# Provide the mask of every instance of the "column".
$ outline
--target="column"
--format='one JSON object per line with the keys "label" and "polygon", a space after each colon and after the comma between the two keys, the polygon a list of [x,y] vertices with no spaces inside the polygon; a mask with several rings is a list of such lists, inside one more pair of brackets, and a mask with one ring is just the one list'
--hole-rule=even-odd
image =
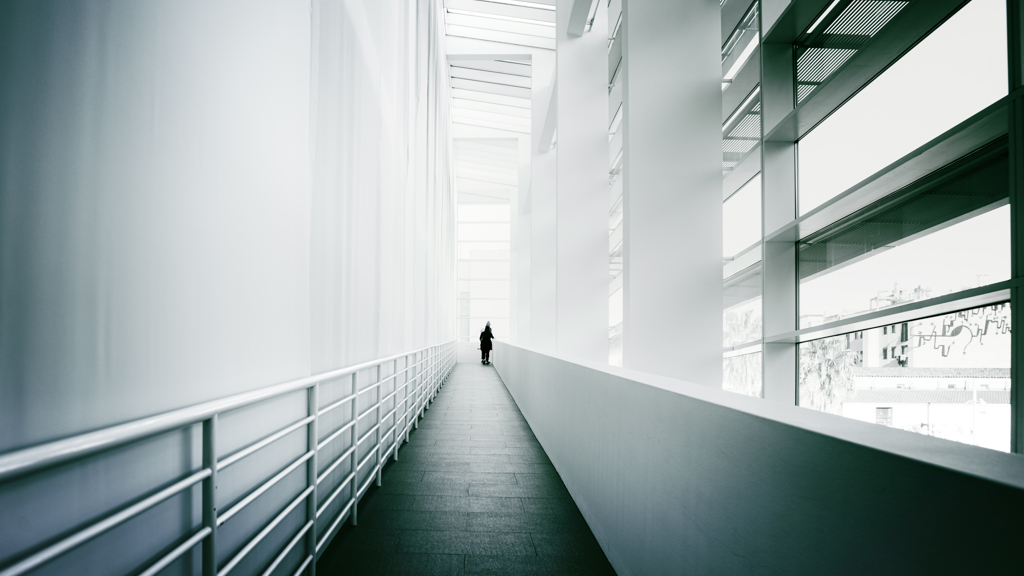
{"label": "column", "polygon": [[622,0],[624,141],[624,315],[623,366],[720,388],[722,367],[722,266],[720,6],[716,0]]}
{"label": "column", "polygon": [[571,13],[589,13],[592,0],[557,0],[556,96],[557,118],[555,274],[556,278],[556,346],[558,354],[604,363],[608,362],[608,243],[607,176],[608,154],[607,114],[607,39],[600,31],[606,29],[607,4],[599,1],[593,31],[579,35],[570,33]]}

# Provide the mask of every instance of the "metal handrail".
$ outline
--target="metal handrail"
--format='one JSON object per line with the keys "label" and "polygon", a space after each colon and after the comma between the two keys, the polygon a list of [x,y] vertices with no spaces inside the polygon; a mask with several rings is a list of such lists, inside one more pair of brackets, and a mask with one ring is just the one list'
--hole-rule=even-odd
{"label": "metal handrail", "polygon": [[[203,576],[226,576],[298,505],[306,501],[307,521],[263,573],[273,572],[302,539],[306,539],[306,555],[296,575],[307,571],[315,575],[315,561],[347,515],[354,525],[357,520],[357,503],[374,479],[379,487],[384,460],[389,457],[397,458],[401,434],[405,442],[454,366],[457,352],[452,341],[219,399],[0,455],[0,483],[166,432],[203,423],[203,467],[168,486],[142,498],[0,569],[0,576],[18,576],[52,560],[99,535],[201,482],[203,486],[203,525],[186,539],[140,573],[153,576],[200,543],[203,543]],[[307,393],[307,415],[219,460],[216,454],[216,435],[218,415],[304,389]],[[277,474],[264,481],[219,515],[215,500],[217,472],[305,427],[307,431],[307,450]],[[307,487],[219,569],[217,565],[216,540],[218,527],[306,463]],[[353,393],[323,408],[318,405],[320,383],[329,383],[350,375]],[[319,438],[319,417],[348,403],[351,407],[351,420],[324,439]],[[329,464],[322,475],[318,473],[318,452],[350,429],[351,446]],[[318,507],[317,490],[323,479],[345,461],[350,461],[353,469],[332,491],[331,496]],[[348,499],[319,539],[317,522],[348,486]],[[376,381],[359,390],[356,378],[357,372],[376,367]],[[376,399],[366,411],[359,413],[360,395],[376,390]],[[360,435],[359,420],[375,412],[377,421]],[[357,463],[359,447],[372,437],[376,445]],[[373,467],[362,486],[358,486],[359,471],[373,459]],[[396,389],[382,398],[383,384],[394,379]],[[381,378],[381,367],[394,361],[392,375]],[[382,416],[382,405],[394,398],[394,407]],[[394,417],[394,421],[386,433],[382,433],[383,420]],[[405,410],[399,419],[398,402],[404,403]],[[406,366],[399,370],[397,360],[406,358]],[[403,384],[397,384],[400,374],[406,376]],[[404,398],[397,398],[398,390],[405,390]]]}
{"label": "metal handrail", "polygon": [[0,456],[0,481],[94,453],[206,420],[213,415],[238,409],[264,400],[309,387],[321,381],[336,379],[404,357],[420,353],[438,346],[448,346],[444,344],[422,348],[418,350],[290,381],[200,404],[148,417],[20,450]]}

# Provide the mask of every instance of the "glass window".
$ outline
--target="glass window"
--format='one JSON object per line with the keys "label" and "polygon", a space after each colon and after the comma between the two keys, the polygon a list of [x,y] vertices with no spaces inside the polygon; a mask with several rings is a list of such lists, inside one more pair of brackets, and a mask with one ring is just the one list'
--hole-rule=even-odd
{"label": "glass window", "polygon": [[799,144],[799,206],[801,215],[806,213],[950,129],[1007,94],[1007,59],[1005,2],[1001,0],[972,0],[801,140]]}
{"label": "glass window", "polygon": [[755,397],[763,397],[762,384],[762,351],[757,351],[752,353],[723,358],[723,390]]}
{"label": "glass window", "polygon": [[731,277],[725,281],[723,293],[723,346],[727,347],[736,346],[762,339],[762,276],[760,262]]}
{"label": "glass window", "polygon": [[723,138],[722,142],[723,162],[723,175],[727,174],[737,167],[746,158],[757,150],[761,139],[761,109],[760,84],[745,99],[740,105],[727,119],[723,125]]}
{"label": "glass window", "polygon": [[907,322],[909,339],[905,353],[888,355],[901,336],[893,330],[885,334],[881,328],[863,331],[863,338],[855,339],[849,334],[806,342],[800,345],[799,384],[799,406],[880,424],[879,409],[889,408],[888,426],[1006,452],[1010,450],[1010,385],[1011,327],[1010,304],[1004,303]]}
{"label": "glass window", "polygon": [[498,252],[503,252],[509,255],[510,247],[510,242],[458,242],[458,255],[459,259],[470,259],[475,258],[471,255],[481,251]]}
{"label": "glass window", "polygon": [[458,326],[460,339],[473,342],[487,321],[491,321],[497,339],[509,338],[508,325],[510,313],[510,204],[496,203],[461,203],[457,205],[458,224],[457,233],[457,276],[459,284]]}
{"label": "glass window", "polygon": [[510,237],[510,224],[507,222],[479,223],[464,223],[460,222],[458,226],[458,237],[459,241],[484,242],[490,241],[497,242],[508,241]]}
{"label": "glass window", "polygon": [[892,426],[893,417],[892,417],[893,407],[878,407],[875,411],[876,419],[876,423],[882,425],[888,426]]}
{"label": "glass window", "polygon": [[761,208],[761,176],[758,174],[726,200],[723,205],[723,257],[731,258],[761,240],[762,235]]}
{"label": "glass window", "polygon": [[[817,274],[804,275],[804,252],[800,255],[801,281],[799,293],[800,327],[805,328],[891,306],[939,296],[1010,279],[1010,206],[1004,206],[966,220],[938,227],[925,235],[875,246],[856,258],[845,259],[842,250],[863,252],[861,246],[842,245],[841,241],[817,251],[836,258],[835,265]],[[888,334],[888,327],[882,327],[883,335]]]}
{"label": "glass window", "polygon": [[488,203],[468,204],[458,204],[458,220],[461,222],[509,222],[511,216],[510,209],[510,205],[506,203]]}
{"label": "glass window", "polygon": [[724,45],[722,50],[723,90],[729,85],[746,63],[759,43],[759,4],[755,1]]}

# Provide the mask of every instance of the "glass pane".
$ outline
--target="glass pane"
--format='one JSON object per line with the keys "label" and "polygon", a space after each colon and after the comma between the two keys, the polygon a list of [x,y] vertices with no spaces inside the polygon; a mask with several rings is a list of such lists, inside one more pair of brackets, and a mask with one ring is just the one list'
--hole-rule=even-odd
{"label": "glass pane", "polygon": [[488,321],[491,323],[492,331],[496,340],[507,341],[509,337],[509,328],[510,324],[508,318],[494,318],[482,317],[473,317],[469,319],[470,329],[470,335],[469,340],[472,342],[478,342],[479,335],[484,329]]}
{"label": "glass pane", "polygon": [[730,347],[762,339],[762,282],[761,265],[759,263],[726,280],[723,290],[724,311],[723,316],[723,346]]}
{"label": "glass pane", "polygon": [[469,252],[468,260],[485,260],[506,261],[510,259],[510,250],[473,250]]}
{"label": "glass pane", "polygon": [[463,280],[508,280],[510,277],[509,262],[486,262],[458,261],[458,279]]}
{"label": "glass pane", "polygon": [[762,353],[758,351],[753,353],[723,358],[723,390],[755,397],[763,397],[762,384]]}
{"label": "glass pane", "polygon": [[950,129],[1007,94],[1006,26],[1005,3],[1001,0],[973,0],[802,139],[799,143],[799,213],[804,214]]}
{"label": "glass pane", "polygon": [[619,324],[609,329],[609,365],[622,367],[622,325]]}
{"label": "glass pane", "polygon": [[460,223],[458,226],[458,239],[460,242],[465,241],[475,242],[488,241],[508,241],[510,237],[510,224],[506,222],[496,222],[492,223],[481,224],[471,223]]}
{"label": "glass pane", "polygon": [[476,280],[468,282],[471,298],[504,298],[506,299],[510,297],[510,283],[506,281],[497,281]]}
{"label": "glass pane", "polygon": [[724,202],[723,207],[723,257],[730,258],[761,240],[761,178],[759,173]]}
{"label": "glass pane", "polygon": [[458,259],[471,259],[471,254],[475,251],[510,251],[510,242],[458,242]]}
{"label": "glass pane", "polygon": [[730,172],[757,149],[761,138],[761,110],[760,87],[759,84],[729,117],[723,125],[723,138],[722,143],[723,161],[722,166],[724,175]]}
{"label": "glass pane", "polygon": [[[924,235],[912,236],[910,240],[877,245],[865,250],[863,245],[845,245],[841,242],[827,243],[823,251],[826,258],[833,257],[840,263],[822,272],[802,279],[799,291],[800,327],[804,328],[895,305],[931,298],[1010,279],[1010,210],[1008,205],[961,222],[936,228]],[[843,249],[865,255],[845,260]],[[806,268],[802,251],[800,269]],[[869,229],[862,234],[868,236]]]}
{"label": "glass pane", "polygon": [[852,418],[1006,452],[1010,449],[1010,392],[1011,320],[1009,303],[994,305],[807,342],[800,345],[799,406]]}
{"label": "glass pane", "polygon": [[474,298],[470,303],[470,316],[476,318],[484,317],[489,319],[502,318],[506,319],[509,318],[509,300],[479,300]]}
{"label": "glass pane", "polygon": [[722,59],[723,79],[727,81],[733,80],[749,59],[754,50],[760,42],[758,10],[759,4],[755,2],[745,15],[723,47],[722,52]]}
{"label": "glass pane", "polygon": [[484,204],[458,204],[458,220],[462,222],[508,222],[510,219],[510,205],[503,203],[488,203]]}
{"label": "glass pane", "polygon": [[622,323],[623,319],[623,290],[620,288],[609,296],[609,326],[612,327]]}

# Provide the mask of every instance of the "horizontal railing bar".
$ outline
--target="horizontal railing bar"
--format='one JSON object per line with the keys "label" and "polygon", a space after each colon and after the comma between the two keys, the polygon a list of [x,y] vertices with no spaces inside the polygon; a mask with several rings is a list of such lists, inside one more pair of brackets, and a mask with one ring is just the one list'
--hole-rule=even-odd
{"label": "horizontal railing bar", "polygon": [[394,450],[397,445],[397,441],[392,443],[386,451],[382,454],[381,461],[386,462],[388,458]]}
{"label": "horizontal railing bar", "polygon": [[1,571],[0,576],[16,576],[25,573],[98,536],[199,482],[211,475],[210,468],[204,468],[199,471],[138,502],[59,541]]}
{"label": "horizontal railing bar", "polygon": [[23,449],[0,456],[0,481],[5,479],[151,436],[200,422],[216,414],[238,409],[262,401],[309,387],[321,381],[341,377],[403,357],[412,355],[449,343],[444,343],[310,376],[207,402],[147,417]]}
{"label": "horizontal railing bar", "polygon": [[361,497],[369,487],[371,483],[375,480],[375,476],[380,467],[378,463],[368,476],[366,483],[358,491],[356,496]]}
{"label": "horizontal railing bar", "polygon": [[240,561],[265,538],[285,517],[313,491],[313,487],[309,486],[301,493],[281,512],[237,553],[217,574],[217,576],[224,576],[236,567]]}
{"label": "horizontal railing bar", "polygon": [[268,445],[294,431],[312,422],[316,418],[313,416],[309,416],[297,422],[227,457],[217,462],[217,471],[223,470],[234,463]]}
{"label": "horizontal railing bar", "polygon": [[323,537],[316,545],[316,550],[318,554],[321,548],[332,535],[332,533],[336,530],[338,526],[355,503],[355,499],[350,499],[344,508],[339,513],[335,520],[332,523],[330,528],[325,532]]}
{"label": "horizontal railing bar", "polygon": [[372,434],[381,426],[378,422],[362,436],[358,439],[357,444],[361,444]]}
{"label": "horizontal railing bar", "polygon": [[366,463],[369,459],[377,454],[377,450],[370,450],[367,454],[357,465],[355,471],[358,472]]}
{"label": "horizontal railing bar", "polygon": [[298,576],[302,575],[310,563],[313,559],[311,555],[307,555],[305,560],[296,571],[293,576]]}
{"label": "horizontal railing bar", "polygon": [[313,521],[308,521],[298,532],[287,545],[278,555],[268,568],[262,573],[262,576],[270,576],[301,539],[309,530],[313,525]]}
{"label": "horizontal railing bar", "polygon": [[363,418],[370,413],[376,410],[376,403],[373,403],[369,408],[357,416],[357,419],[361,419]]}
{"label": "horizontal railing bar", "polygon": [[322,472],[317,474],[317,486],[325,479],[346,459],[350,457],[355,448],[356,447],[351,447],[342,454],[343,455],[338,456],[330,466]]}
{"label": "horizontal railing bar", "polygon": [[327,407],[322,409],[317,413],[321,417],[333,410],[349,402],[355,398],[357,394],[350,394],[350,395],[333,403]]}
{"label": "horizontal railing bar", "polygon": [[[153,416],[20,450],[0,456],[0,481],[168,431],[189,426],[223,413],[306,388],[325,380],[336,378],[435,348],[443,350],[441,361],[433,354],[317,412],[318,416],[337,408],[392,379],[396,380],[396,389],[357,418],[361,418],[396,396],[399,389],[404,388],[407,392],[402,401],[409,405],[411,399],[418,409],[429,402],[426,389],[436,391],[447,377],[453,355],[450,342],[292,381]],[[0,576],[13,576],[24,574],[138,515],[212,475],[210,468],[204,468],[164,489],[61,540],[1,571]],[[365,493],[382,467],[380,463],[397,450],[398,441],[396,436],[381,458],[382,437],[378,437],[377,449],[369,452],[316,512],[314,518],[319,518],[345,487],[355,483],[358,471],[373,457],[377,455],[377,461],[367,480],[346,505],[325,535],[316,545],[316,556],[361,495]],[[219,516],[217,526],[223,524],[309,459],[320,449],[356,424],[356,420],[345,425],[236,504]],[[316,486],[309,486],[219,571],[220,576],[227,574],[285,518],[304,499],[314,492]],[[215,463],[218,472],[291,433],[315,421],[316,415],[307,417]],[[142,572],[142,576],[154,576],[213,533],[211,527],[205,526]],[[317,485],[353,453],[365,441],[382,427],[380,420],[342,455],[335,460],[322,477],[318,474]],[[311,518],[264,574],[272,572],[315,525]],[[397,376],[429,362],[434,362],[429,370],[422,370],[398,386]],[[310,554],[296,573],[300,575],[315,557]],[[397,399],[394,406],[381,420],[390,418],[397,413]],[[398,428],[395,421],[384,436],[392,434]],[[406,431],[415,424],[414,420],[406,422]],[[405,412],[406,418],[414,408],[410,405]],[[418,384],[410,391],[413,380]]]}
{"label": "horizontal railing bar", "polygon": [[327,508],[340,493],[342,489],[352,481],[355,477],[355,472],[352,472],[333,490],[331,494],[318,509],[316,513],[316,517],[319,518]]}
{"label": "horizontal railing bar", "polygon": [[154,576],[159,573],[186,552],[191,549],[212,533],[212,528],[208,527],[204,527],[191,537],[144,571],[138,576]]}
{"label": "horizontal railing bar", "polygon": [[290,465],[274,476],[265,482],[240,501],[226,511],[217,517],[217,526],[222,525],[256,499],[297,468],[307,460],[313,456],[314,451],[307,451]]}
{"label": "horizontal railing bar", "polygon": [[380,404],[382,404],[386,402],[396,395],[398,390],[398,388],[397,387],[394,391],[380,400]]}
{"label": "horizontal railing bar", "polygon": [[317,450],[319,451],[323,449],[327,444],[333,441],[342,434],[354,425],[355,421],[353,420],[340,428],[334,432],[321,442],[317,444]]}

